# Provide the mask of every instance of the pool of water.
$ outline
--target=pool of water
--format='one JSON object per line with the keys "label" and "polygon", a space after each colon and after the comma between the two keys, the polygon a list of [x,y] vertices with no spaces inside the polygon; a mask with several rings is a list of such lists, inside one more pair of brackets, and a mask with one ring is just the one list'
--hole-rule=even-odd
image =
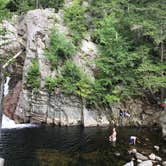
{"label": "pool of water", "polygon": [[[121,166],[130,160],[132,156],[128,155],[128,150],[132,148],[136,148],[140,152],[145,154],[149,154],[152,152],[160,156],[166,161],[166,143],[161,137],[161,133],[160,129],[156,128],[139,128],[125,127],[117,128],[117,141],[115,146],[108,142],[108,138],[111,132],[111,128],[105,128],[93,127],[89,128],[75,127],[61,127],[41,126],[36,127],[28,128],[2,129],[1,133],[0,142],[0,157],[4,157],[6,166]],[[134,146],[129,146],[129,138],[131,135],[135,135],[139,137],[139,142]],[[160,146],[160,151],[158,152],[154,150],[154,145]]]}

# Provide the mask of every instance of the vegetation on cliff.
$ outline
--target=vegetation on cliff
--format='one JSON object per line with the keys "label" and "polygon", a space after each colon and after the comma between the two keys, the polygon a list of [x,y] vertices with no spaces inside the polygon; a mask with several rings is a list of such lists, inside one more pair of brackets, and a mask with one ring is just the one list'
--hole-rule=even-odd
{"label": "vegetation on cliff", "polygon": [[[166,39],[166,4],[165,0],[155,0],[150,1],[144,0],[127,1],[123,0],[90,0],[86,1],[80,0],[73,0],[72,4],[64,7],[64,23],[69,28],[71,36],[71,40],[66,39],[65,36],[61,35],[55,29],[52,33],[50,41],[50,45],[46,51],[46,55],[50,62],[53,70],[57,70],[59,64],[61,66],[59,76],[55,78],[49,77],[46,80],[46,87],[50,92],[54,90],[55,87],[60,87],[64,93],[71,94],[71,93],[85,98],[88,104],[103,105],[108,105],[111,103],[124,100],[128,97],[139,96],[146,96],[156,102],[162,101],[164,97],[164,93],[166,85],[165,71],[166,69],[165,53]],[[95,73],[95,80],[93,83],[80,68],[71,62],[72,56],[74,56],[76,52],[76,46],[78,52],[81,45],[81,41],[87,33],[90,34],[91,40],[98,46],[99,54],[100,56],[94,62],[96,66]],[[2,18],[5,12],[23,12],[38,7],[53,7],[57,10],[63,7],[63,1],[35,0],[26,1],[18,0],[1,1],[2,5],[0,7],[3,11],[0,18]],[[33,87],[33,81],[31,80],[29,84]]]}
{"label": "vegetation on cliff", "polygon": [[37,92],[40,86],[40,75],[39,66],[37,58],[36,58],[32,60],[32,63],[29,69],[27,74],[27,78],[28,88],[29,88],[35,93]]}

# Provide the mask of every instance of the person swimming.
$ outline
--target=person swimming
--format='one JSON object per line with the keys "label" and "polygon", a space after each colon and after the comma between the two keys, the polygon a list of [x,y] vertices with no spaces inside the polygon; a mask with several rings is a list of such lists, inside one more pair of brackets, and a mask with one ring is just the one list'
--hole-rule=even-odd
{"label": "person swimming", "polygon": [[117,133],[115,128],[113,128],[112,133],[109,137],[109,141],[112,142],[116,142],[116,139]]}

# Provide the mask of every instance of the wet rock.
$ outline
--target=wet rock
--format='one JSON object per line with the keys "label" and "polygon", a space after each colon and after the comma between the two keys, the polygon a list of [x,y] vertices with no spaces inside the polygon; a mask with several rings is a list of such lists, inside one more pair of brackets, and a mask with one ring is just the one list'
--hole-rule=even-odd
{"label": "wet rock", "polygon": [[129,162],[122,166],[134,166],[134,162],[132,161]]}
{"label": "wet rock", "polygon": [[153,166],[152,161],[150,160],[146,160],[148,161],[144,161],[141,163],[137,165],[139,166]]}
{"label": "wet rock", "polygon": [[0,166],[4,166],[5,160],[2,158],[0,158]]}
{"label": "wet rock", "polygon": [[113,153],[116,155],[114,156],[120,156],[120,153],[118,152]]}
{"label": "wet rock", "polygon": [[160,161],[162,161],[162,158],[158,156],[155,156],[155,160]]}
{"label": "wet rock", "polygon": [[166,153],[166,149],[162,149],[162,152],[165,153]]}
{"label": "wet rock", "polygon": [[151,160],[154,165],[155,165],[159,162],[158,161],[154,160]]}
{"label": "wet rock", "polygon": [[133,154],[137,153],[137,150],[136,149],[132,149],[128,151],[129,154]]}
{"label": "wet rock", "polygon": [[137,158],[137,162],[140,163],[143,161],[139,159],[138,160]]}
{"label": "wet rock", "polygon": [[135,155],[136,158],[144,161],[149,159],[147,158],[149,157],[147,157],[142,154],[137,152]]}
{"label": "wet rock", "polygon": [[160,147],[156,145],[154,147],[158,152],[160,148]]}
{"label": "wet rock", "polygon": [[166,161],[163,161],[162,164],[162,166],[166,166]]}
{"label": "wet rock", "polygon": [[153,115],[154,111],[155,110],[148,109],[144,111],[145,113],[149,115]]}
{"label": "wet rock", "polygon": [[146,141],[149,141],[149,138],[145,138]]}
{"label": "wet rock", "polygon": [[152,153],[149,155],[149,159],[154,160],[155,160],[156,157],[154,153]]}

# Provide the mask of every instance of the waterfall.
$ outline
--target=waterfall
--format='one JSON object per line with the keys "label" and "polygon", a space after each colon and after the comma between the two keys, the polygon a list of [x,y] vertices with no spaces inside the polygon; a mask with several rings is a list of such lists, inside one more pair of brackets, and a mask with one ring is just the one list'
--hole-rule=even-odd
{"label": "waterfall", "polygon": [[6,81],[4,85],[4,96],[6,96],[8,94],[9,90],[9,85],[10,77],[6,77]]}
{"label": "waterfall", "polygon": [[37,127],[37,125],[35,124],[16,124],[15,121],[12,120],[3,114],[2,119],[2,129],[6,129],[19,128],[26,128],[29,127],[27,128],[32,127]]}
{"label": "waterfall", "polygon": [[[11,120],[10,118],[3,114],[2,115],[2,128],[8,129],[15,128],[21,128],[30,127],[34,127],[38,125],[30,124],[16,124],[15,121]],[[3,91],[2,91],[4,96],[6,96],[8,94],[9,90],[9,85],[10,77],[6,77],[6,82],[5,82],[3,87]]]}

